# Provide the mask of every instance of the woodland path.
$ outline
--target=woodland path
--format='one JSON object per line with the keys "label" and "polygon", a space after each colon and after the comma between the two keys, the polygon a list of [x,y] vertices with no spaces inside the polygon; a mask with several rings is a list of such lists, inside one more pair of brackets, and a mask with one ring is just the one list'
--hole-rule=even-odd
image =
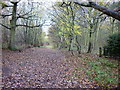
{"label": "woodland path", "polygon": [[75,81],[71,82],[72,81],[67,81],[66,76],[70,71],[72,69],[70,65],[70,64],[65,61],[65,53],[60,52],[62,51],[46,48],[39,48],[35,47],[37,48],[31,48],[21,51],[23,52],[15,51],[3,50],[3,83],[5,88],[9,88],[7,87],[14,88],[51,88],[66,88],[71,87],[71,88],[75,87],[76,88],[83,88],[84,86],[86,87],[87,85],[82,85],[79,83]]}

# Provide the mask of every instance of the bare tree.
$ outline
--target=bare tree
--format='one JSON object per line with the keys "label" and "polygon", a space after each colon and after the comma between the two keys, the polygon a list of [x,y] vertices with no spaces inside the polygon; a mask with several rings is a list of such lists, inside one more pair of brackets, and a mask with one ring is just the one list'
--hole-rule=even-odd
{"label": "bare tree", "polygon": [[19,2],[20,1],[15,2],[13,1],[9,2],[13,5],[9,5],[5,4],[6,5],[1,4],[5,7],[2,8],[9,7],[13,8],[12,9],[12,13],[8,14],[4,15],[6,14],[2,14],[0,15],[4,18],[5,17],[11,16],[12,17],[10,21],[10,25],[8,26],[7,26],[2,23],[0,23],[1,26],[5,27],[5,28],[10,30],[10,34],[9,45],[9,49],[13,50],[15,46],[15,42],[14,44],[15,40],[15,35],[16,27],[21,26],[32,28],[37,27],[41,27],[43,24],[44,23],[37,25],[32,26],[34,25],[29,26],[31,25],[19,24],[17,24],[17,21],[19,18],[28,19],[33,16],[26,16],[30,14],[29,13],[32,11],[30,10],[29,12],[25,13],[22,15],[18,14],[17,11],[17,6]]}

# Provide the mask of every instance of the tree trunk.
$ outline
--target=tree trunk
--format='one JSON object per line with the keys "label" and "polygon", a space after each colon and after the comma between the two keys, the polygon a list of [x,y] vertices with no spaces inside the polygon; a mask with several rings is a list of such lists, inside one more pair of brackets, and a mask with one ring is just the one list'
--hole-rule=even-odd
{"label": "tree trunk", "polygon": [[15,42],[14,44],[15,40],[15,29],[11,29],[10,34],[10,38],[9,47],[7,47],[11,50],[14,50],[15,48]]}
{"label": "tree trunk", "polygon": [[99,57],[102,57],[102,49],[103,48],[99,47]]}
{"label": "tree trunk", "polygon": [[16,22],[16,15],[17,5],[17,1],[16,3],[12,3],[14,4],[12,14],[12,19],[10,23],[11,24],[10,35],[9,47],[7,47],[11,50],[14,50],[15,48],[15,36]]}
{"label": "tree trunk", "polygon": [[90,40],[89,42],[88,49],[87,53],[91,53],[92,49],[92,44]]}
{"label": "tree trunk", "polygon": [[89,37],[90,41],[89,39],[88,49],[87,53],[91,53],[92,49],[92,44],[91,40],[92,36],[92,30],[90,29]]}
{"label": "tree trunk", "polygon": [[76,37],[76,41],[77,45],[76,43],[77,49],[78,54],[81,54],[81,45],[79,43],[77,35]]}
{"label": "tree trunk", "polygon": [[71,38],[70,41],[68,49],[68,51],[71,51],[71,47],[72,41],[72,37],[69,38]]}

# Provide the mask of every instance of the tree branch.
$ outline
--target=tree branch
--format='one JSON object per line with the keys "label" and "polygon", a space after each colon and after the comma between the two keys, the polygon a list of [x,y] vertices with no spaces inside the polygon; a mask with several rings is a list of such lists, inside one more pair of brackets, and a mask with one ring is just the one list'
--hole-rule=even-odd
{"label": "tree branch", "polygon": [[42,27],[45,22],[45,21],[44,19],[43,23],[42,23],[39,25],[34,26],[24,25],[18,24],[20,25],[16,25],[16,27],[21,26],[32,28],[38,27]]}
{"label": "tree branch", "polygon": [[1,14],[0,16],[2,16],[4,18],[8,16],[11,16],[12,14],[7,15]]}
{"label": "tree branch", "polygon": [[25,25],[16,25],[17,27],[20,26],[29,27],[30,28],[41,27],[42,25],[31,26]]}
{"label": "tree branch", "polygon": [[106,8],[108,7],[101,6],[97,4],[96,3],[91,1],[92,0],[88,0],[89,2],[89,4],[87,6],[79,3],[77,2],[73,2],[76,4],[82,6],[88,7],[88,6],[93,8],[99,11],[104,13],[105,14],[114,18],[120,21],[120,13],[113,10]]}
{"label": "tree branch", "polygon": [[75,2],[74,1],[75,4],[86,7],[91,7],[91,5],[90,4],[86,4]]}
{"label": "tree branch", "polygon": [[65,2],[64,2],[59,6],[64,7],[72,5],[71,4],[71,2],[68,3],[68,4]]}
{"label": "tree branch", "polygon": [[17,19],[21,18],[25,19],[29,19],[31,17],[36,16],[34,15],[26,17],[22,16],[18,16]]}
{"label": "tree branch", "polygon": [[32,10],[32,9],[26,13],[22,15],[18,14],[19,17],[24,17],[24,16],[29,14]]}
{"label": "tree branch", "polygon": [[11,28],[1,23],[0,24],[0,25],[8,29],[12,29]]}

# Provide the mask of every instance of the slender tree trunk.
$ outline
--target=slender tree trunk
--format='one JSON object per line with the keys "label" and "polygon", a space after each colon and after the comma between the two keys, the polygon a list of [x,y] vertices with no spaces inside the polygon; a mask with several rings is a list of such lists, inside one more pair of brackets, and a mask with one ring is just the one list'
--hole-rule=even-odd
{"label": "slender tree trunk", "polygon": [[115,26],[114,28],[115,23],[115,19],[112,18],[111,22],[112,26],[111,30],[112,30],[111,34],[115,33],[114,32],[114,30]]}
{"label": "slender tree trunk", "polygon": [[[25,45],[26,45],[30,44],[29,43],[28,31],[28,27],[25,27],[24,36],[25,41],[24,39]],[[28,23],[29,22],[26,22],[26,26]]]}
{"label": "slender tree trunk", "polygon": [[69,38],[71,38],[70,41],[68,49],[68,51],[71,51],[71,47],[72,41],[72,37]]}
{"label": "slender tree trunk", "polygon": [[99,47],[99,57],[102,57],[102,49],[103,48]]}
{"label": "slender tree trunk", "polygon": [[71,39],[70,41],[70,45],[69,43],[68,51],[72,50],[71,49]]}
{"label": "slender tree trunk", "polygon": [[14,50],[15,48],[15,36],[16,22],[16,13],[17,7],[17,3],[12,3],[14,4],[12,14],[12,19],[10,23],[11,23],[10,37],[9,47],[7,47],[11,50]]}
{"label": "slender tree trunk", "polygon": [[92,41],[91,43],[92,39],[91,41],[92,37],[92,30],[90,28],[89,39],[88,49],[87,53],[91,53],[92,49]]}
{"label": "slender tree trunk", "polygon": [[88,49],[87,53],[91,53],[92,49],[92,44],[90,40],[89,42]]}
{"label": "slender tree trunk", "polygon": [[77,45],[76,43],[78,54],[81,54],[81,45],[79,43],[77,35],[76,37],[76,41]]}
{"label": "slender tree trunk", "polygon": [[71,13],[71,17],[72,15],[71,20],[72,20],[71,27],[71,31],[73,31],[69,33],[71,33],[70,38],[70,42],[69,49],[67,50],[71,51],[72,42],[74,38],[72,32],[74,32],[74,26],[75,16],[72,6],[70,4]]}

